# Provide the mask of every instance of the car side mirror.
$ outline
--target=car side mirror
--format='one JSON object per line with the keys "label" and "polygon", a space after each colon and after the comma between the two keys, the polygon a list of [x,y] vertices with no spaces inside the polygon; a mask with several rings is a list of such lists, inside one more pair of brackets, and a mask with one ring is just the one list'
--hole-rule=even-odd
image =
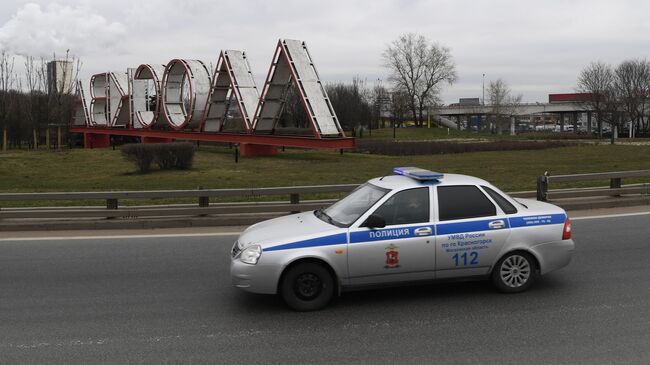
{"label": "car side mirror", "polygon": [[364,227],[373,228],[382,228],[386,226],[386,223],[384,218],[378,215],[375,214],[371,214],[366,220],[363,225]]}

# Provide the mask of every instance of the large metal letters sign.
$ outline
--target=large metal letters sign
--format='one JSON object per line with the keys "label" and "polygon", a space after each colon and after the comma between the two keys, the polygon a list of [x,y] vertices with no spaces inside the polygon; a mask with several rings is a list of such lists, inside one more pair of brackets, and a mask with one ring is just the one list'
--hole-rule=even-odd
{"label": "large metal letters sign", "polygon": [[[258,90],[245,53],[237,50],[221,51],[215,69],[211,74],[203,62],[198,60],[174,59],[165,66],[143,64],[127,73],[110,72],[93,75],[90,81],[90,99],[89,112],[77,111],[76,126],[82,118],[89,127],[140,129],[158,129],[168,127],[174,130],[215,133],[276,134],[276,128],[287,103],[288,90],[293,86],[306,115],[314,137],[345,137],[341,127],[306,46],[305,42],[294,40],[279,40],[261,95]],[[82,88],[79,83],[77,94],[80,101],[76,107],[88,110]]]}
{"label": "large metal letters sign", "polygon": [[108,94],[109,108],[109,119],[111,127],[125,127],[129,124],[128,105],[129,98],[128,89],[128,85],[129,81],[125,73],[118,73],[110,72],[109,74]]}
{"label": "large metal letters sign", "polygon": [[[214,72],[212,82],[211,96],[206,109],[203,131],[210,132],[220,132],[224,130],[241,130],[248,131],[252,128],[255,110],[259,101],[259,94],[249,65],[244,52],[231,50],[221,52]],[[239,114],[232,126],[225,126],[228,115],[233,110]]]}
{"label": "large metal letters sign", "polygon": [[74,99],[75,101],[75,105],[72,123],[75,126],[85,126],[90,124],[90,117],[88,113],[87,100],[82,83],[79,79],[76,84],[76,91]]}
{"label": "large metal letters sign", "polygon": [[108,73],[100,73],[92,76],[90,80],[90,93],[91,97],[90,106],[90,126],[109,126],[108,107],[108,99],[107,95],[108,89]]}
{"label": "large metal letters sign", "polygon": [[271,132],[275,129],[281,113],[285,106],[288,89],[292,84],[296,89],[311,124],[314,133],[320,136],[341,136],[341,128],[326,92],[322,84],[310,55],[304,42],[295,40],[280,40],[277,46],[272,65],[262,93],[262,100],[259,104],[254,128],[254,132]]}
{"label": "large metal letters sign", "polygon": [[162,83],[162,104],[164,112],[170,127],[177,130],[184,129],[188,129],[195,130],[199,129],[203,121],[204,109],[208,99],[210,90],[210,76],[207,68],[200,60],[183,60],[177,59],[169,62],[166,67]]}
{"label": "large metal letters sign", "polygon": [[166,124],[166,120],[159,118],[160,107],[161,83],[161,79],[164,72],[164,65],[156,65],[142,64],[136,69],[131,78],[131,119],[133,128],[149,128],[155,125],[162,124]]}

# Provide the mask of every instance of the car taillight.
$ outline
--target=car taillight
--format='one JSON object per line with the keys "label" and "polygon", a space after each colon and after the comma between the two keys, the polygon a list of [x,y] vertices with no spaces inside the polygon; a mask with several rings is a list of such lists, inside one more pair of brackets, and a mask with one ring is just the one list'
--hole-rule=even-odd
{"label": "car taillight", "polygon": [[567,217],[565,222],[563,232],[562,239],[565,240],[571,239],[571,222],[569,218]]}

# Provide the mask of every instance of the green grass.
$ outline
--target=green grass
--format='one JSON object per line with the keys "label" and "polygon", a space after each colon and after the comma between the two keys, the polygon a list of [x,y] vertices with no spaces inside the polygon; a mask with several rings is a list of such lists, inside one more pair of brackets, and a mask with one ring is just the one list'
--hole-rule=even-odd
{"label": "green grass", "polygon": [[[450,173],[461,173],[485,178],[506,191],[535,190],[535,177],[548,170],[552,174],[563,174],[640,169],[650,169],[650,146],[599,145],[595,146],[580,146],[531,151],[483,152],[459,154],[418,156],[383,156],[347,153],[341,155],[336,151],[288,150],[273,157],[241,158],[236,164],[231,149],[216,147],[203,147],[196,153],[194,167],[186,171],[162,171],[155,169],[151,173],[143,175],[136,173],[133,165],[122,158],[119,150],[103,149],[85,150],[79,149],[56,152],[13,151],[0,153],[0,192],[91,191],[124,190],[195,189],[199,186],[208,189],[359,183],[373,177],[390,174],[394,166],[415,166]],[[589,185],[603,185],[603,181],[582,183]]]}

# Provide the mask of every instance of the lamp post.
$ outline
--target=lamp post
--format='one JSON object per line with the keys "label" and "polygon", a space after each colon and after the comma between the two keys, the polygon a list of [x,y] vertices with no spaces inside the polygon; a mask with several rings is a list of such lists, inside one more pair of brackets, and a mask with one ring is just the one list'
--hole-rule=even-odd
{"label": "lamp post", "polygon": [[485,73],[483,73],[482,76],[483,76],[482,83],[482,105],[485,106]]}

